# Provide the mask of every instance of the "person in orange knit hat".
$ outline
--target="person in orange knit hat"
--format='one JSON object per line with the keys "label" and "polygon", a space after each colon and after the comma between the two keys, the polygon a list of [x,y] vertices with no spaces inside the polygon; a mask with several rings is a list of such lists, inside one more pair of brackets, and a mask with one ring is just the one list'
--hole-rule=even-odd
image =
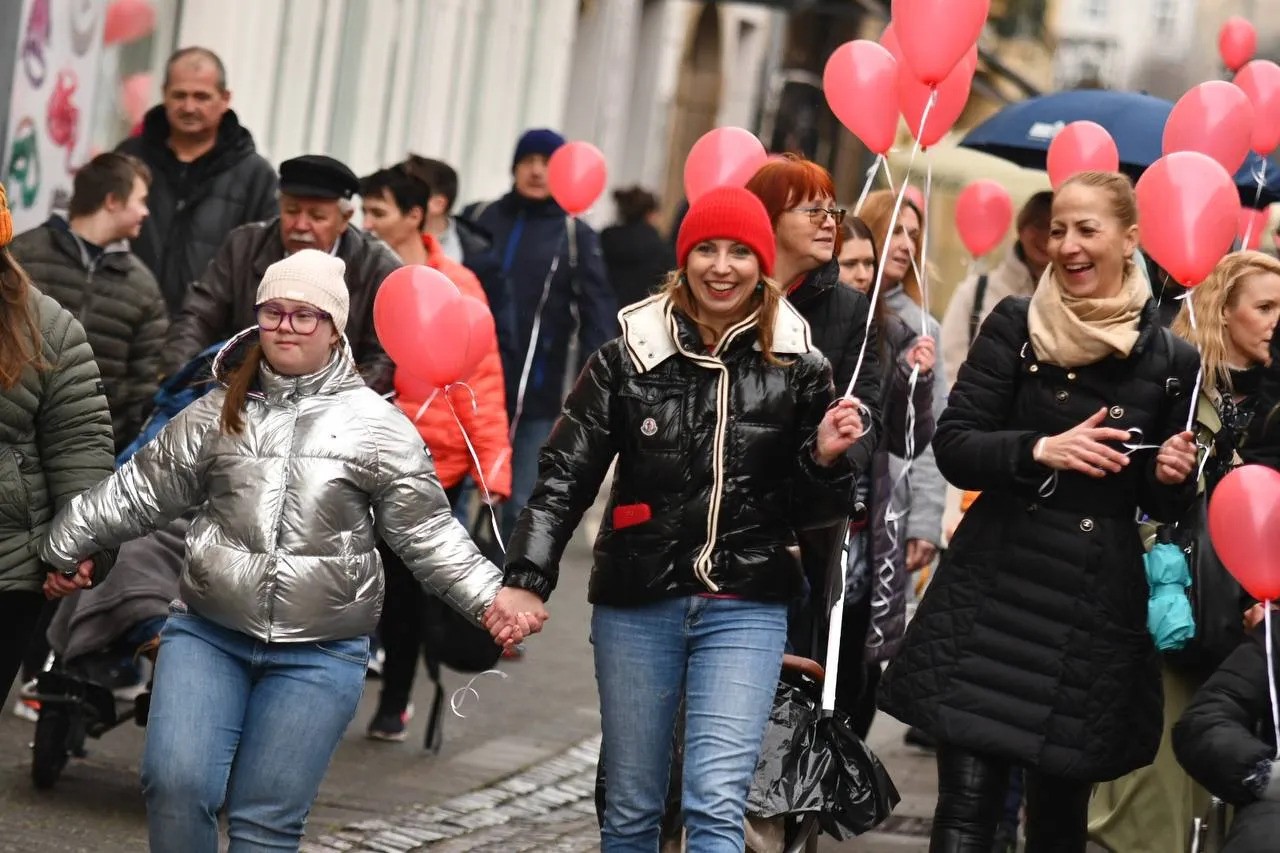
{"label": "person in orange knit hat", "polygon": [[[397,369],[395,377],[396,403],[413,422],[433,455],[438,477],[456,511],[468,476],[480,487],[481,498],[493,505],[511,496],[510,447],[502,365],[496,340],[464,387],[450,388],[447,398]],[[360,180],[365,228],[389,244],[408,265],[425,265],[443,273],[464,294],[488,304],[482,285],[473,272],[447,256],[434,236],[423,231],[430,189],[423,181],[398,168],[383,169]],[[409,699],[423,641],[425,594],[404,568],[384,552],[388,589],[380,631],[385,650],[381,700],[367,733],[370,739],[400,741],[406,737]],[[468,438],[476,454],[473,460]]]}

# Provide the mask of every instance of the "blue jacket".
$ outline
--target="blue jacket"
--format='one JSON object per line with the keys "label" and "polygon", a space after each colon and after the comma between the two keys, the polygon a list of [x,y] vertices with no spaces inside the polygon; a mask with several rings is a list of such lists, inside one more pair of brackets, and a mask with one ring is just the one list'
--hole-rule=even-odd
{"label": "blue jacket", "polygon": [[544,310],[535,354],[530,371],[521,419],[553,418],[560,414],[574,322],[572,307],[576,302],[578,315],[577,362],[573,367],[575,374],[598,348],[618,334],[615,299],[607,281],[598,234],[587,224],[576,220],[576,265],[571,265],[567,226],[569,221],[564,210],[551,200],[532,201],[512,191],[492,204],[472,206],[464,213],[491,235],[514,306],[516,345],[502,347],[517,354],[513,369],[506,371],[508,415],[514,416],[521,375],[546,277],[555,256],[560,258]]}

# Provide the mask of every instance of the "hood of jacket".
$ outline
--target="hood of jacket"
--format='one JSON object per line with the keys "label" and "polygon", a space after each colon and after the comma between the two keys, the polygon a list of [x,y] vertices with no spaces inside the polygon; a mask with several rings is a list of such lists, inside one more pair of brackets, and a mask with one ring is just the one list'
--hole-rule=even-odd
{"label": "hood of jacket", "polygon": [[[230,168],[247,156],[256,152],[256,146],[250,132],[241,125],[234,110],[229,109],[224,114],[219,126],[214,146],[211,150],[199,158],[195,162],[210,175],[218,173]],[[150,147],[168,152],[171,127],[163,105],[157,105],[149,110],[143,119],[142,140]],[[176,157],[171,156],[157,161],[166,165],[177,164]]]}

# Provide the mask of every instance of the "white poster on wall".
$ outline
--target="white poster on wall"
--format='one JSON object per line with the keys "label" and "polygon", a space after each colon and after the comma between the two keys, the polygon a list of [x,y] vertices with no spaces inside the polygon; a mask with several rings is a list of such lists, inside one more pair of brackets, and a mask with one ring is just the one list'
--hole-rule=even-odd
{"label": "white poster on wall", "polygon": [[22,13],[7,128],[6,147],[2,154],[0,172],[18,233],[41,224],[54,209],[64,210],[70,197],[74,172],[90,157],[89,127],[98,82],[106,0],[22,0]]}

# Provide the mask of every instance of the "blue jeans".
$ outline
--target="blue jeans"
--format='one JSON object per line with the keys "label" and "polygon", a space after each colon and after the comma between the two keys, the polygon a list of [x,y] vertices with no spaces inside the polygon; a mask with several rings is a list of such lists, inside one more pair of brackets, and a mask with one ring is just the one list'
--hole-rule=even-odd
{"label": "blue jeans", "polygon": [[512,446],[512,495],[502,508],[501,525],[504,542],[509,541],[519,516],[530,497],[538,478],[538,459],[541,448],[547,441],[555,422],[555,418],[522,419],[518,425]]}
{"label": "blue jeans", "polygon": [[368,655],[368,637],[312,643],[265,643],[192,614],[172,613],[161,635],[141,773],[147,808],[152,853],[217,853],[219,848],[217,814],[226,805],[231,853],[298,849],[306,819],[340,738],[353,718],[363,688]]}
{"label": "blue jeans", "polygon": [[601,705],[606,792],[601,850],[605,853],[656,853],[659,848],[659,831],[668,786],[677,711],[683,696],[686,702],[682,806],[685,815],[688,853],[742,853],[746,801],[776,689],[787,628],[786,605],[689,596],[628,609],[596,605],[592,617],[592,639]]}

